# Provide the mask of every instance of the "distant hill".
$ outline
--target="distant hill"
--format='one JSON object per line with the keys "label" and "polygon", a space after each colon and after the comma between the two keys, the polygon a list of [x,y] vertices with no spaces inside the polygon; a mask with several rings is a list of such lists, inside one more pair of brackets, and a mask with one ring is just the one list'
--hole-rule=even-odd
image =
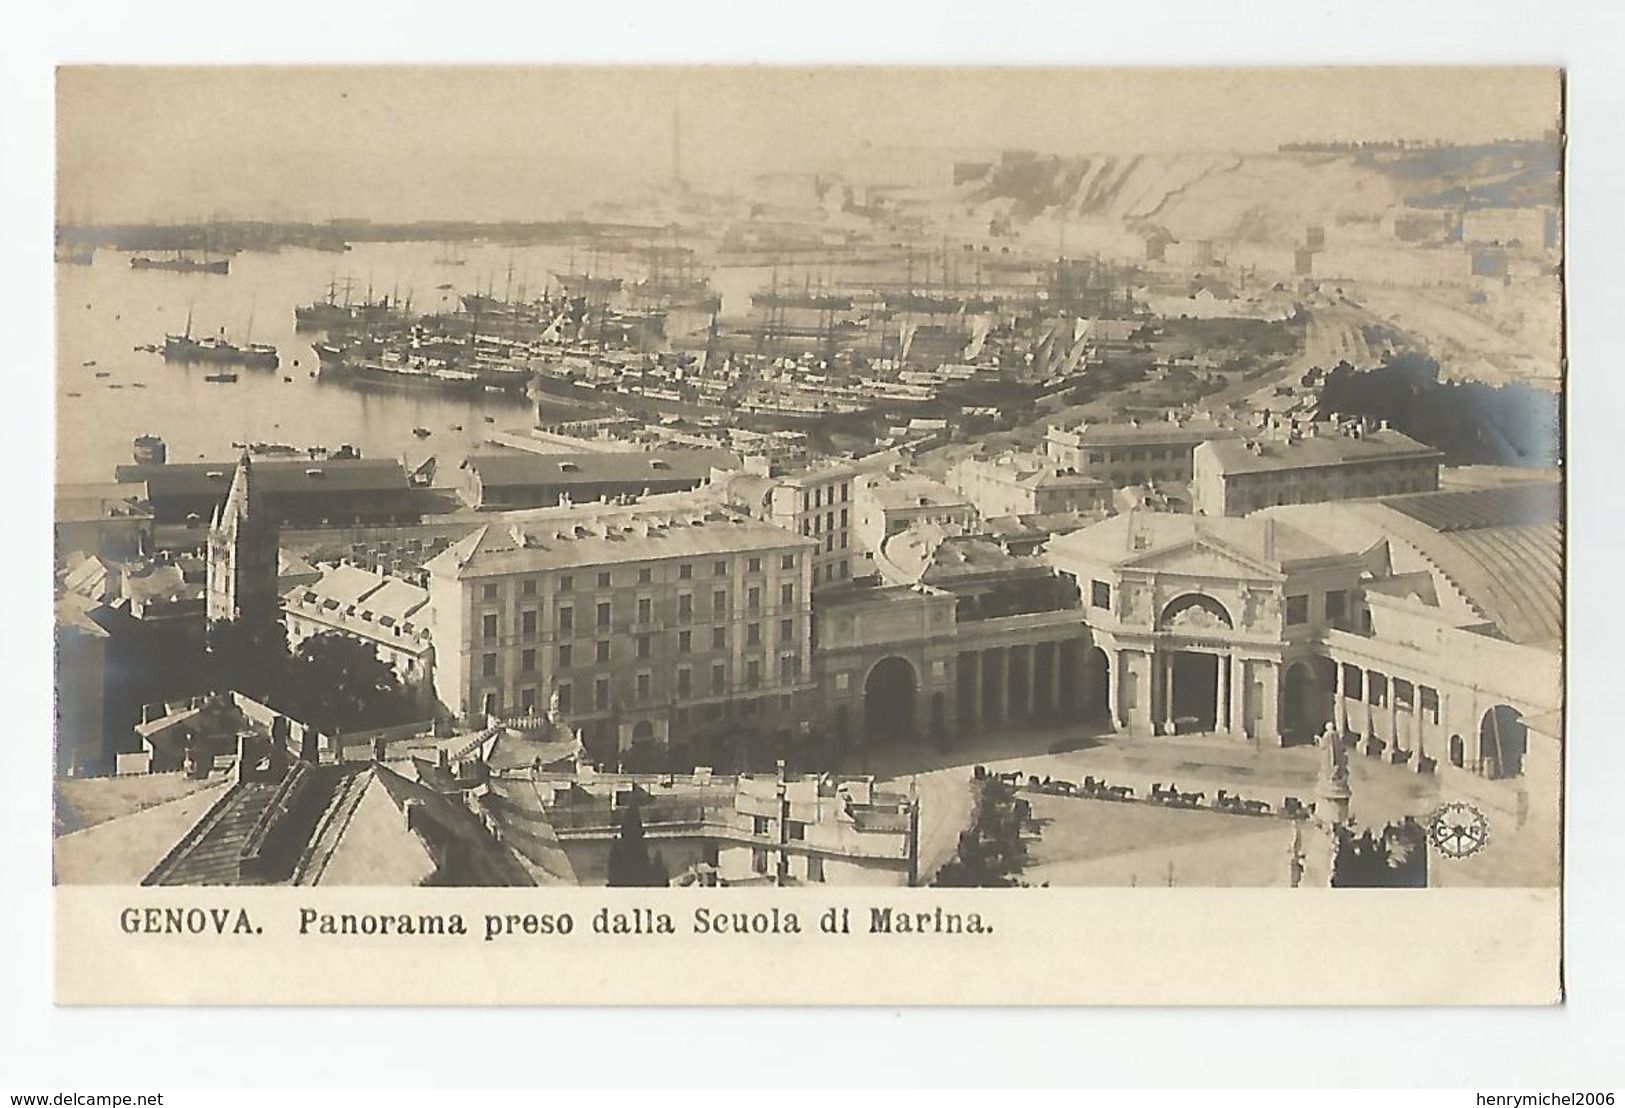
{"label": "distant hill", "polygon": [[1403,208],[1455,209],[1556,203],[1560,154],[1554,143],[1533,141],[1470,146],[1289,149],[1267,154],[1168,154],[1057,156],[1030,154],[1005,159],[980,181],[962,190],[966,201],[1007,213],[1016,224],[1042,217],[1091,222],[1119,222],[1147,234],[1158,227],[1176,238],[1283,244],[1301,241],[1306,226],[1374,222]]}

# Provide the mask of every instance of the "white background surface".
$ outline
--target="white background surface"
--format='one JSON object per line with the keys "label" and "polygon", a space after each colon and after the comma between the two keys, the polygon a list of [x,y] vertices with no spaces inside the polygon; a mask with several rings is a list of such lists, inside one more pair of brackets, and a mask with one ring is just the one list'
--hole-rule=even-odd
{"label": "white background surface", "polygon": [[[10,6],[0,47],[0,230],[8,419],[0,436],[9,488],[1,671],[6,710],[0,747],[0,1092],[258,1086],[737,1084],[1442,1085],[1497,1091],[1619,1084],[1622,935],[1621,737],[1610,705],[1621,682],[1619,526],[1621,290],[1625,36],[1619,8],[1599,3],[1118,3],[927,3],[894,10],[872,3],[690,5],[621,1],[557,6],[274,2],[236,15],[223,4],[162,5],[130,1]],[[1569,1004],[1544,1011],[825,1010],[761,1011],[334,1010],[216,1011],[55,1010],[50,1004],[49,797],[52,674],[48,633],[51,488],[51,66],[60,62],[563,61],[1058,64],[1516,63],[1568,65],[1569,426],[1571,616],[1567,880]]]}

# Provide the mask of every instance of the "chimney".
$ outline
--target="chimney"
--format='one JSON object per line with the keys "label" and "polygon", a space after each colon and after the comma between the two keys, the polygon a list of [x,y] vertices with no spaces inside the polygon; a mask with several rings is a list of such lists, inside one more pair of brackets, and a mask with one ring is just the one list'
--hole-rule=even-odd
{"label": "chimney", "polygon": [[403,801],[402,809],[406,830],[411,831],[417,831],[422,817],[423,802],[420,798],[410,797]]}

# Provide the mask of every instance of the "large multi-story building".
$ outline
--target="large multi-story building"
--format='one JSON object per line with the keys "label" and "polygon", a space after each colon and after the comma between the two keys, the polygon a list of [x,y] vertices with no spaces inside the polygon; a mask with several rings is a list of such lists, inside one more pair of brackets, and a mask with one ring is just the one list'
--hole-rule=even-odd
{"label": "large multi-story building", "polygon": [[1239,516],[1264,507],[1436,491],[1442,453],[1382,424],[1374,428],[1360,421],[1317,423],[1256,438],[1209,441],[1195,448],[1192,502],[1196,513],[1212,516]]}
{"label": "large multi-story building", "polygon": [[1106,511],[1111,507],[1112,486],[1103,480],[1084,475],[1043,455],[1010,452],[989,458],[966,457],[952,467],[947,474],[947,485],[965,495],[984,519],[1000,517],[1084,511]]}
{"label": "large multi-story building", "polygon": [[1072,470],[1082,476],[1102,480],[1115,487],[1136,486],[1149,482],[1180,483],[1192,480],[1194,449],[1204,442],[1241,437],[1245,433],[1239,428],[1207,417],[1140,423],[1085,423],[1072,427],[1049,427],[1046,436],[1046,452],[1056,465]]}
{"label": "large multi-story building", "polygon": [[464,717],[529,716],[556,695],[560,712],[581,730],[595,760],[612,765],[632,746],[683,741],[726,722],[780,730],[810,722],[805,712],[812,687],[810,605],[813,540],[724,509],[595,508],[537,513],[515,523],[484,526],[427,563],[435,662],[434,684],[442,705]]}

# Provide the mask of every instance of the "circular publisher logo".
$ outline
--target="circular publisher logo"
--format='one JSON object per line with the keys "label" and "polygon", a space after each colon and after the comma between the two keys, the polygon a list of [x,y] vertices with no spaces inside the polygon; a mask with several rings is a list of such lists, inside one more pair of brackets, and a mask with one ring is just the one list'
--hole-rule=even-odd
{"label": "circular publisher logo", "polygon": [[1471,804],[1460,802],[1451,802],[1440,807],[1434,814],[1429,825],[1429,840],[1436,850],[1447,857],[1462,858],[1476,853],[1488,844],[1489,838],[1487,821],[1483,813]]}

